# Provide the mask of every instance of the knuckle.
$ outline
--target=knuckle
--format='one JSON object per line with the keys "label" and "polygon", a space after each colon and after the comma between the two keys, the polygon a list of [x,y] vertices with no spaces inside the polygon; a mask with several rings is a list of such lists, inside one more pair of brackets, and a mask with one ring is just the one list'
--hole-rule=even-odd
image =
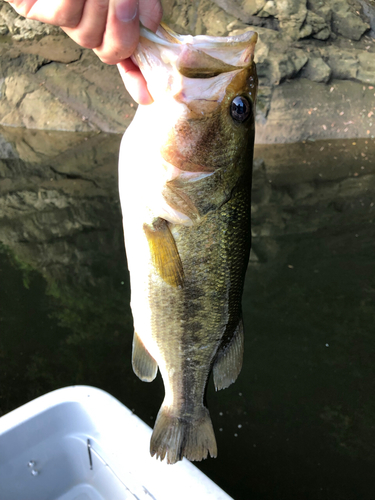
{"label": "knuckle", "polygon": [[100,60],[104,63],[108,65],[115,65],[120,61],[116,60],[115,60],[109,56],[99,56]]}
{"label": "knuckle", "polygon": [[155,31],[157,28],[162,18],[163,14],[163,10],[161,2],[158,0],[149,1],[151,0],[140,0],[140,17],[145,26]]}
{"label": "knuckle", "polygon": [[92,49],[94,49],[100,46],[102,42],[102,37],[100,34],[91,32],[80,32],[78,31],[75,35],[75,41],[81,46],[85,48]]}
{"label": "knuckle", "polygon": [[55,15],[55,24],[66,27],[71,28],[76,28],[80,22],[83,14],[84,4],[81,0],[58,0],[54,7]]}
{"label": "knuckle", "polygon": [[76,28],[80,22],[81,16],[77,14],[75,15],[70,16],[63,13],[58,13],[51,24],[68,28]]}
{"label": "knuckle", "polygon": [[102,51],[101,51],[99,56],[103,62],[105,62],[108,64],[116,64],[125,59],[129,58],[133,52],[135,48],[136,44],[128,45],[124,43],[122,44],[118,40],[116,44],[112,39],[112,44],[108,48],[105,44]]}
{"label": "knuckle", "polygon": [[108,0],[96,0],[95,6],[95,10],[100,14],[102,13],[106,13],[108,10]]}
{"label": "knuckle", "polygon": [[103,52],[99,50],[94,50],[95,53],[103,63],[110,65],[114,65],[118,63],[120,59],[116,59],[113,55],[113,54]]}

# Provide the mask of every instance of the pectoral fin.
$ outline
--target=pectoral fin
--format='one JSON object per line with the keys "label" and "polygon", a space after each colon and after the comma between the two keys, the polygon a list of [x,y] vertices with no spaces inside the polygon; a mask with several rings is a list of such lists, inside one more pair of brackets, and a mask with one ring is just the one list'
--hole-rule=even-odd
{"label": "pectoral fin", "polygon": [[149,353],[145,347],[143,343],[136,332],[134,332],[133,342],[132,361],[132,366],[135,373],[141,380],[146,382],[150,382],[154,380],[157,374],[158,366],[155,360]]}
{"label": "pectoral fin", "polygon": [[243,322],[241,318],[235,331],[231,342],[219,352],[213,368],[213,376],[215,388],[217,390],[226,388],[233,383],[237,379],[242,367],[244,347],[244,339]]}
{"label": "pectoral fin", "polygon": [[143,227],[148,241],[153,263],[160,276],[170,285],[176,287],[183,286],[184,278],[184,274],[182,264],[174,238],[170,231],[167,221],[161,218],[156,218],[152,225],[144,224]]}

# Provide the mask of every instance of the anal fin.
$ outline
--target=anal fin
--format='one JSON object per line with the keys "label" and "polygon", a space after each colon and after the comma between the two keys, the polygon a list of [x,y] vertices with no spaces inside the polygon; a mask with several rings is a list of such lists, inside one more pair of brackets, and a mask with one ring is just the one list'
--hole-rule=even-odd
{"label": "anal fin", "polygon": [[184,278],[184,274],[181,259],[174,239],[168,225],[167,221],[161,218],[156,218],[152,224],[153,225],[144,224],[143,228],[148,241],[153,263],[159,275],[163,278],[165,282],[174,287],[183,286]]}
{"label": "anal fin", "polygon": [[219,351],[218,355],[213,367],[213,378],[216,391],[222,389],[229,387],[237,379],[242,367],[244,347],[244,335],[243,322],[241,317],[230,343]]}
{"label": "anal fin", "polygon": [[136,332],[134,332],[133,342],[132,359],[132,366],[135,373],[141,380],[146,382],[150,382],[154,380],[157,374],[158,366],[156,362],[152,356],[148,352],[140,338]]}

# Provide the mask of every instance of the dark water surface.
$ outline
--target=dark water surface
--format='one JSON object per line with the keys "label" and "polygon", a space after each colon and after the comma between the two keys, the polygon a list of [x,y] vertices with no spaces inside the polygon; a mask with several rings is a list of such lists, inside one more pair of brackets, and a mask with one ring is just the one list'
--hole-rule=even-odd
{"label": "dark water surface", "polygon": [[[257,147],[254,177],[253,249],[248,271],[243,302],[246,331],[246,350],[243,370],[236,384],[216,394],[210,381],[207,398],[218,442],[219,456],[197,466],[237,500],[351,499],[374,500],[375,434],[375,141],[337,141]],[[111,393],[152,426],[164,394],[160,377],[150,385],[140,382],[131,370],[132,320],[129,307],[129,287],[117,190],[117,154],[120,137],[54,133],[0,129],[0,416],[40,395],[60,387],[76,384],[94,385]]]}

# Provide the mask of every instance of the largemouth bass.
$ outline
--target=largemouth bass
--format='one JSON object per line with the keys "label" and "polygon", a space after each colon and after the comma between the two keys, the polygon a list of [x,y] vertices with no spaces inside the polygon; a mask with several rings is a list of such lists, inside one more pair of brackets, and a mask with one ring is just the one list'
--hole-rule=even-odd
{"label": "largemouth bass", "polygon": [[236,37],[183,36],[176,33],[162,25],[155,35],[142,28],[140,42],[133,57],[145,77],[154,102],[147,106],[140,106],[122,141],[119,166],[119,185],[123,217],[126,250],[131,282],[131,305],[134,321],[134,332],[132,363],[134,371],[142,381],[153,381],[159,368],[165,386],[165,398],[158,414],[151,439],[150,453],[173,464],[183,458],[198,460],[217,455],[217,446],[210,416],[204,401],[207,381],[212,370],[216,390],[226,388],[236,380],[242,365],[244,339],[241,300],[251,244],[250,217],[250,196],[254,138],[254,109],[257,87],[257,77],[253,58],[257,35],[252,31]]}

